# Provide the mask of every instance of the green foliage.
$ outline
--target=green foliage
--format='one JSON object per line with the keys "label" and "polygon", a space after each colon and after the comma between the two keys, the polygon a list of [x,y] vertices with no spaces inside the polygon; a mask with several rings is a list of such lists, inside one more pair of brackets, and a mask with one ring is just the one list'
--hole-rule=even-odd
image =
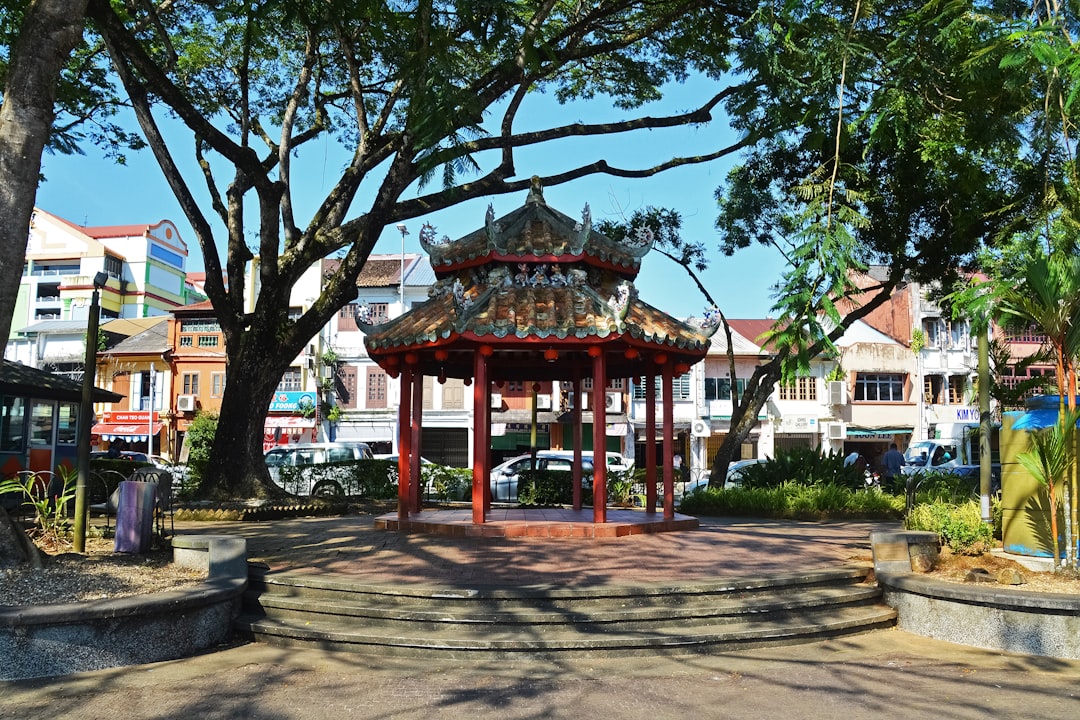
{"label": "green foliage", "polygon": [[433,496],[439,500],[456,501],[467,499],[470,495],[472,482],[472,470],[467,468],[457,468],[439,465],[433,466],[422,466],[422,475],[425,479],[425,485]]}
{"label": "green foliage", "polygon": [[568,505],[573,502],[573,492],[572,477],[570,473],[563,471],[535,470],[526,470],[519,473],[518,486],[518,501],[520,505],[543,506]]}
{"label": "green foliage", "polygon": [[694,515],[717,516],[764,517],[795,519],[897,519],[904,510],[904,498],[885,493],[857,491],[835,485],[825,484],[810,486],[786,483],[778,486],[753,488],[727,488],[723,489],[703,488],[683,498],[679,511]]}
{"label": "green foliage", "polygon": [[[959,503],[977,498],[979,490],[977,478],[963,477],[953,473],[932,470],[918,473],[914,475],[915,489],[915,503]],[[903,492],[902,488],[897,492]]]}
{"label": "green foliage", "polygon": [[279,469],[279,484],[288,492],[295,495],[311,495],[346,496],[364,499],[385,499],[397,496],[397,463],[387,460],[357,460],[298,466],[283,465]]}
{"label": "green foliage", "polygon": [[910,530],[935,532],[941,537],[941,542],[958,554],[980,555],[989,550],[993,543],[993,527],[983,522],[981,518],[981,510],[978,502],[970,501],[957,504],[937,501],[930,503],[922,503],[913,507],[911,512],[905,520],[905,527]]}
{"label": "green foliage", "polygon": [[33,508],[38,538],[55,547],[66,542],[68,519],[68,507],[75,497],[77,478],[77,471],[66,465],[57,466],[53,481],[48,474],[27,473],[0,481],[0,495],[11,493],[21,493],[24,502]]}
{"label": "green foliage", "polygon": [[844,455],[834,452],[822,453],[815,449],[801,447],[778,451],[777,456],[763,463],[746,467],[742,472],[742,487],[747,488],[766,488],[775,487],[788,483],[807,486],[836,485],[852,489],[861,488],[864,484],[862,472],[857,470],[854,466],[844,466]]}
{"label": "green foliage", "polygon": [[191,482],[197,485],[201,485],[203,476],[206,472],[211,453],[218,422],[218,417],[216,413],[199,411],[195,415],[187,430],[184,441],[188,449],[188,471]]}

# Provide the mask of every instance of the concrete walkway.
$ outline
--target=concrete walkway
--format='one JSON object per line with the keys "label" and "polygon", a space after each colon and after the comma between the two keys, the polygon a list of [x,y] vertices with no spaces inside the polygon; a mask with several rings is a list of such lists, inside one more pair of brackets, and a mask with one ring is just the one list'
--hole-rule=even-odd
{"label": "concrete walkway", "polygon": [[[326,717],[419,720],[434,718],[575,718],[600,716],[631,720],[706,718],[986,718],[1060,719],[1080,714],[1080,663],[984,651],[916,637],[894,629],[804,645],[679,658],[564,659],[555,663],[436,661],[284,649],[258,644],[230,647],[195,658],[54,679],[0,683],[0,718],[240,718],[298,719]],[[373,582],[484,584],[500,582],[616,583],[761,573],[801,567],[825,567],[868,556],[870,523],[793,523],[732,520],[706,521],[697,532],[588,541],[456,540],[372,531],[370,518],[350,517],[260,523],[211,523],[206,527],[216,533],[237,533],[249,538],[251,553],[281,571],[342,573]],[[177,532],[198,532],[202,526],[183,522]]]}

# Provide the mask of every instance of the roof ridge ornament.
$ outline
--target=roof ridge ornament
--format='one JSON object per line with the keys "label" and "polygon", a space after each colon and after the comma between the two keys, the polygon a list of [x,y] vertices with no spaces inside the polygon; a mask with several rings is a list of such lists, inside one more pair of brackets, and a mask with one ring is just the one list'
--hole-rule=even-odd
{"label": "roof ridge ornament", "polygon": [[589,204],[586,202],[582,212],[582,218],[580,222],[575,224],[574,229],[576,233],[570,244],[570,250],[572,254],[578,255],[582,254],[585,245],[588,241],[591,234],[592,225],[591,216],[591,210]]}
{"label": "roof ridge ornament", "polygon": [[501,252],[505,252],[506,248],[502,236],[502,232],[503,228],[501,224],[495,221],[495,212],[492,204],[489,203],[485,216],[485,232],[490,246]]}
{"label": "roof ridge ornament", "polygon": [[528,195],[526,199],[526,204],[533,204],[546,205],[546,201],[543,195],[543,188],[541,179],[538,175],[533,175],[530,180],[530,187]]}

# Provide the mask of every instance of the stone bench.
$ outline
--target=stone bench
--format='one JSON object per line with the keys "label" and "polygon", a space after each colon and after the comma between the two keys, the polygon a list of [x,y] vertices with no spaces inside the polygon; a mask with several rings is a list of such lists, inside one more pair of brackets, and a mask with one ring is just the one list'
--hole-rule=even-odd
{"label": "stone bench", "polygon": [[940,540],[937,533],[922,531],[875,531],[870,534],[875,574],[889,573],[930,572],[940,552]]}
{"label": "stone bench", "polygon": [[221,577],[247,578],[246,539],[223,535],[180,535],[173,538],[171,543],[173,548],[173,562],[178,566],[206,572],[210,580]]}

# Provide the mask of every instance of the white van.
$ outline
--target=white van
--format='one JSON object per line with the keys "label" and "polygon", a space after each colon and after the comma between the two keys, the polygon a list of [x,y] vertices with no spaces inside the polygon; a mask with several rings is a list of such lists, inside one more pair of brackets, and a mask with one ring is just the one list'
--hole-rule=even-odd
{"label": "white van", "polygon": [[[335,463],[372,459],[371,448],[364,442],[334,442],[332,443],[302,443],[275,447],[265,452],[265,460],[272,479],[281,486],[282,476],[281,467],[304,467]],[[299,474],[308,482],[299,482],[297,487],[285,487],[286,490],[298,495],[344,495],[344,490],[341,484],[332,478],[318,477],[321,473],[312,472]]]}

